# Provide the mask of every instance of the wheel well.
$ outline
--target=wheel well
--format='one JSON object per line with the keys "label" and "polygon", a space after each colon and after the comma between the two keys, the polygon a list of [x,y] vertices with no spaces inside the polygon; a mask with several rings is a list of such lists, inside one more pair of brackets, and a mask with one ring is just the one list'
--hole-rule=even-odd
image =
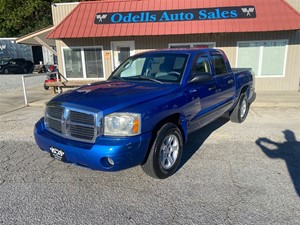
{"label": "wheel well", "polygon": [[181,115],[178,113],[171,115],[163,119],[157,123],[154,127],[152,131],[152,135],[148,150],[147,154],[144,161],[145,163],[147,159],[152,146],[156,137],[156,135],[160,128],[165,124],[169,122],[173,123],[178,126],[179,129],[182,135],[183,141],[184,144],[186,140],[185,134],[184,136],[185,133],[181,125],[180,119]]}
{"label": "wheel well", "polygon": [[178,113],[176,114],[174,114],[167,117],[162,120],[156,124],[152,132],[153,136],[154,136],[163,125],[169,122],[174,123],[176,125],[177,125],[181,132],[182,133],[183,141],[185,141],[184,133],[183,129],[181,125],[180,118],[181,115]]}
{"label": "wheel well", "polygon": [[249,86],[244,86],[241,90],[238,96],[237,95],[237,100],[232,109],[228,112],[227,111],[226,117],[230,117],[231,114],[238,103],[239,101],[239,97],[240,99],[241,94],[246,93],[246,95],[247,99],[249,95]]}
{"label": "wheel well", "polygon": [[241,91],[240,94],[245,93],[246,93],[247,96],[247,98],[249,93],[247,93],[249,88],[249,86],[244,86]]}

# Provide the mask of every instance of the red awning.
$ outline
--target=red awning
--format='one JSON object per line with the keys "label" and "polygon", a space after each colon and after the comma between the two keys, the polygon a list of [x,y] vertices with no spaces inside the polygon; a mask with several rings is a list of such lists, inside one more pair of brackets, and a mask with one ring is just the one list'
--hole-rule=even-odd
{"label": "red awning", "polygon": [[[80,2],[61,23],[57,25],[47,38],[59,39],[68,38],[106,37],[123,36],[143,36],[166,35],[191,34],[216,33],[247,32],[281,31],[288,30],[300,30],[300,14],[287,3],[283,0],[208,0],[204,1],[186,0],[132,0],[124,1],[107,0],[103,1],[98,1]],[[171,13],[176,14],[173,18],[176,21],[167,21],[170,17]],[[193,10],[198,13],[195,18],[188,10]],[[165,10],[169,17],[159,18]]]}

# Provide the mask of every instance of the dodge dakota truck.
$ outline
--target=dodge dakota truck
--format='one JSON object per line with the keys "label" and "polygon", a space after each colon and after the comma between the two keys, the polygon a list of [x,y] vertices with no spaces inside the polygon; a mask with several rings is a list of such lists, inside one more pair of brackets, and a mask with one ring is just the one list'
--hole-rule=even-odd
{"label": "dodge dakota truck", "polygon": [[45,115],[35,125],[34,134],[37,145],[56,159],[96,170],[107,171],[117,171],[140,165],[146,174],[159,179],[167,178],[176,172],[183,153],[183,146],[188,140],[188,134],[195,131],[222,116],[228,116],[232,122],[241,123],[246,119],[251,102],[255,100],[254,77],[251,69],[232,69],[226,56],[223,51],[215,49],[167,49],[146,52],[130,57],[117,68],[106,81],[92,83],[58,95],[45,105]]}

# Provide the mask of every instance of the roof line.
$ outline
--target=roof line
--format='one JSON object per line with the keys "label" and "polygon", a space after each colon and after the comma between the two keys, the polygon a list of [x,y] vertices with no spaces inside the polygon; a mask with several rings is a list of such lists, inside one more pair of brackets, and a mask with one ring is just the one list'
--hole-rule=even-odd
{"label": "roof line", "polygon": [[300,12],[297,11],[299,10],[297,10],[290,4],[285,0],[281,0],[283,3],[287,5],[287,7],[288,7],[292,10],[297,14],[300,16]]}
{"label": "roof line", "polygon": [[67,2],[65,3],[52,3],[51,5],[55,6],[66,5],[78,4],[80,2]]}
{"label": "roof line", "polygon": [[48,36],[52,34],[55,30],[55,29],[61,25],[66,19],[70,17],[75,10],[79,7],[81,2],[77,2],[76,4],[77,4],[69,13],[69,14],[60,21],[54,28],[51,32],[50,31],[46,38],[48,38]]}
{"label": "roof line", "polygon": [[30,33],[21,37],[17,38],[16,42],[17,41],[23,41],[23,39],[27,39],[35,36],[41,34],[39,33],[43,33],[51,30],[55,27],[52,25],[49,26],[36,31]]}
{"label": "roof line", "polygon": [[95,1],[90,1],[78,2],[81,4],[85,4],[99,2],[125,2],[140,1],[150,1],[148,0],[95,0],[97,1],[93,0]]}

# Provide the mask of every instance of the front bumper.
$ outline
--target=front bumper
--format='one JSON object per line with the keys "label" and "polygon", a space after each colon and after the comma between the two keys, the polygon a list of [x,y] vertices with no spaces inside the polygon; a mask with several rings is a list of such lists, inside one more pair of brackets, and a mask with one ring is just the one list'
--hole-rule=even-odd
{"label": "front bumper", "polygon": [[[36,123],[34,131],[34,135],[36,143],[41,149],[50,153],[50,147],[65,151],[65,162],[87,167],[94,170],[111,171],[117,171],[129,168],[143,163],[147,154],[148,147],[151,139],[151,133],[142,134],[137,136],[120,138],[106,137],[99,137],[94,144],[86,143],[65,139],[57,136],[45,130],[44,122],[43,118]],[[108,157],[109,158],[114,161],[113,165],[107,162]]]}

